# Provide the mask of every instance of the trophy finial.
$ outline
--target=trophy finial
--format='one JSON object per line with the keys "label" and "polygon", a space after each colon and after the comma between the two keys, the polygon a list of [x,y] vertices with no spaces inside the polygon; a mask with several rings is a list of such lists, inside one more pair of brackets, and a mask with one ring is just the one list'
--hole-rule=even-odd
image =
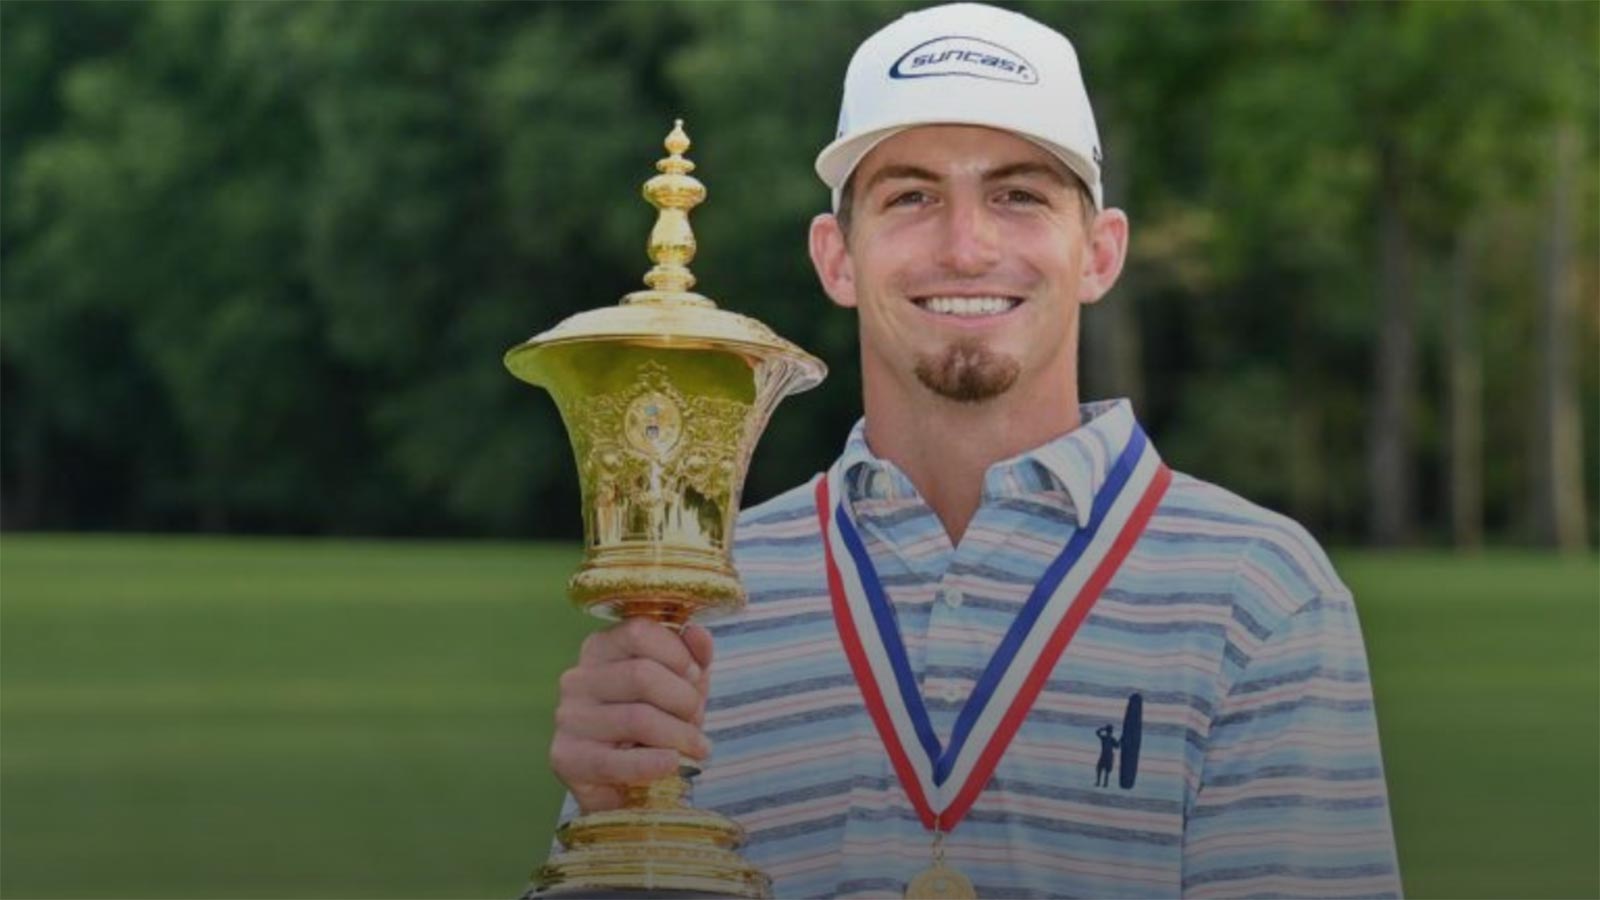
{"label": "trophy finial", "polygon": [[642,299],[683,302],[699,305],[713,305],[707,299],[689,292],[697,280],[688,267],[696,252],[697,246],[687,213],[704,200],[707,192],[703,184],[691,175],[696,165],[682,155],[692,145],[679,118],[663,143],[669,155],[656,163],[658,173],[643,185],[643,195],[658,211],[658,217],[649,237],[647,252],[654,265],[643,280],[652,290]]}
{"label": "trophy finial", "polygon": [[682,159],[682,154],[690,148],[691,142],[683,128],[683,119],[675,119],[674,128],[664,140],[664,146],[672,156],[657,162],[658,170],[685,173],[693,170],[694,164],[686,159]]}

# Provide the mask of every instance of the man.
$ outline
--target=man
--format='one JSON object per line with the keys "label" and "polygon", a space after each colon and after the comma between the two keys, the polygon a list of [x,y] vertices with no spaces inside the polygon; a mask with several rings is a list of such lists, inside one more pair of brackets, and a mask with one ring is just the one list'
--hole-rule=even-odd
{"label": "man", "polygon": [[[679,751],[712,761],[697,787],[696,804],[737,818],[750,833],[744,855],[772,876],[777,896],[899,895],[929,866],[963,875],[979,896],[1398,896],[1399,885],[1363,646],[1351,598],[1312,539],[1294,523],[1164,466],[1125,401],[1079,405],[1077,382],[1079,312],[1111,290],[1124,264],[1129,220],[1103,204],[1097,131],[1072,47],[1062,35],[1016,13],[959,3],[906,15],[862,44],[847,70],[839,134],[816,161],[836,205],[811,223],[810,253],[826,294],[859,317],[865,415],[829,472],[742,515],[735,556],[751,600],[741,616],[682,634],[634,622],[595,635],[563,679],[551,762],[584,812],[617,806],[620,785],[671,774]],[[1123,738],[1105,743],[1119,714]]]}
{"label": "man", "polygon": [[1113,754],[1120,742],[1114,737],[1113,725],[1107,724],[1095,731],[1101,742],[1101,753],[1096,765],[1096,787],[1109,786],[1109,778],[1114,766],[1114,759]]}

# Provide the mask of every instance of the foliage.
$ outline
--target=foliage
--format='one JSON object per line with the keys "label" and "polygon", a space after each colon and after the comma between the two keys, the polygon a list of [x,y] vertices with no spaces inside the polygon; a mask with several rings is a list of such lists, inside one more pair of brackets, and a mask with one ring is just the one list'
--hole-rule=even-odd
{"label": "foliage", "polygon": [[[855,45],[908,4],[81,4],[0,5],[4,93],[0,121],[0,367],[6,428],[0,434],[0,507],[6,527],[258,530],[297,532],[571,534],[578,521],[569,450],[552,403],[507,376],[498,360],[508,346],[578,310],[609,303],[638,284],[651,212],[635,196],[673,116],[686,117],[710,200],[696,215],[701,286],[724,306],[755,315],[828,360],[832,383],[782,406],[756,458],[747,496],[760,500],[827,464],[859,410],[853,320],[822,299],[805,253],[805,225],[827,202],[809,164],[832,131],[842,71]],[[1531,299],[1547,178],[1546,137],[1564,122],[1583,122],[1579,248],[1596,246],[1597,7],[1577,4],[1338,4],[1212,5],[1021,5],[1076,40],[1135,233],[1128,280],[1111,301],[1133,306],[1145,362],[1144,417],[1175,463],[1348,539],[1361,532],[1363,431],[1370,401],[1379,210],[1395,204],[1415,234],[1423,350],[1436,346],[1444,264],[1467,224],[1483,222],[1491,240],[1483,260],[1489,521],[1502,539],[1519,535],[1533,361]],[[1436,523],[1441,395],[1429,361],[1418,408],[1418,494]],[[1581,319],[1584,434],[1595,434],[1597,310],[1586,301]],[[1377,158],[1398,158],[1404,194],[1386,192]],[[1577,261],[1580,296],[1597,295],[1593,254]],[[1593,441],[1585,495],[1595,507]]]}

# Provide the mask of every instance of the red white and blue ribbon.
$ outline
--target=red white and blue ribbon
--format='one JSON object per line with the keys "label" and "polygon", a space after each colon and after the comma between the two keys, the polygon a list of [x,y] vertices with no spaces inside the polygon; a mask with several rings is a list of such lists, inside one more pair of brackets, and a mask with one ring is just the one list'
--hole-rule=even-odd
{"label": "red white and blue ribbon", "polygon": [[838,633],[867,707],[901,783],[926,828],[947,832],[954,828],[979,796],[1074,634],[1139,537],[1171,481],[1171,475],[1136,424],[1094,499],[1089,523],[1077,530],[1046,570],[991,658],[956,720],[948,746],[942,745],[930,722],[889,601],[849,513],[838,465],[816,480],[815,497],[824,538],[828,581]]}

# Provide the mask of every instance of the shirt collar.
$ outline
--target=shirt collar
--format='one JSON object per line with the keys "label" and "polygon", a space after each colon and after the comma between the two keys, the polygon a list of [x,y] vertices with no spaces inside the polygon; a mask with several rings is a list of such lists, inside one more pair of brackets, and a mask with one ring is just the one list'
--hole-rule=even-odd
{"label": "shirt collar", "polygon": [[[1095,496],[1136,425],[1131,403],[1125,398],[1081,404],[1079,427],[1030,450],[992,465],[985,474],[984,500],[1053,490],[1066,493],[1079,527],[1087,526]],[[917,498],[917,492],[909,479],[894,464],[875,455],[867,443],[864,418],[852,428],[839,462],[850,502],[894,502]]]}

